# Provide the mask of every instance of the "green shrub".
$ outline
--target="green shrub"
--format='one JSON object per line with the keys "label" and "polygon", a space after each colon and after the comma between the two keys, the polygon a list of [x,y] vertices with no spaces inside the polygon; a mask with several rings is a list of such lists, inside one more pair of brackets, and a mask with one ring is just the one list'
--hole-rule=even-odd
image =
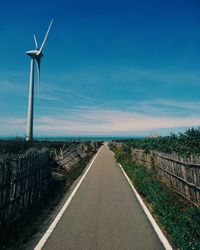
{"label": "green shrub", "polygon": [[166,136],[154,138],[134,139],[123,141],[122,148],[123,148],[125,153],[129,153],[131,149],[131,147],[141,149],[147,152],[150,150],[154,150],[170,154],[175,153],[181,156],[185,156],[187,157],[191,155],[196,155],[200,156],[200,128],[196,129],[192,128],[183,133],[179,133],[178,135],[172,134],[170,136]]}

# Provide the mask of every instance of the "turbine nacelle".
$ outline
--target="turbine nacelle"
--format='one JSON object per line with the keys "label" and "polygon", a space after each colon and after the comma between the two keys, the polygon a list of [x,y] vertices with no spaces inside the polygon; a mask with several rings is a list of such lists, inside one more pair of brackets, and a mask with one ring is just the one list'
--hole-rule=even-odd
{"label": "turbine nacelle", "polygon": [[43,54],[41,51],[39,54],[39,50],[29,50],[31,51],[27,51],[26,54],[31,57],[34,58],[40,58],[44,55]]}
{"label": "turbine nacelle", "polygon": [[36,60],[36,64],[38,73],[38,97],[39,97],[40,75],[40,65],[41,59],[43,56],[42,50],[43,50],[46,40],[52,25],[53,21],[53,18],[50,23],[46,33],[43,40],[41,47],[39,48],[37,40],[35,35],[33,35],[35,45],[35,49],[33,50],[27,51],[26,54],[31,57],[31,58]]}
{"label": "turbine nacelle", "polygon": [[36,47],[35,50],[31,50],[26,52],[26,54],[33,58],[41,58],[43,56],[42,51],[44,47],[47,37],[52,25],[53,21],[53,18],[50,23],[44,38],[42,44],[40,48],[38,47],[38,43],[35,35],[33,35],[34,41]]}

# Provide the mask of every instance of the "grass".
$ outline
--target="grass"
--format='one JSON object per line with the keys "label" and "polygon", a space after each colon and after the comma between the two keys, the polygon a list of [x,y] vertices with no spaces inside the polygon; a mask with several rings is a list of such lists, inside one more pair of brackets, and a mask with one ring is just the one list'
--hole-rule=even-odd
{"label": "grass", "polygon": [[172,192],[158,180],[156,174],[153,170],[149,170],[142,166],[139,166],[132,161],[131,160],[128,154],[125,154],[122,149],[111,148],[115,152],[116,160],[120,162],[127,174],[134,184],[139,193],[143,196],[145,201],[151,205],[154,214],[159,221],[162,226],[170,236],[174,244],[178,249],[187,250],[200,250],[200,209],[189,204],[180,199],[180,198],[176,193]]}

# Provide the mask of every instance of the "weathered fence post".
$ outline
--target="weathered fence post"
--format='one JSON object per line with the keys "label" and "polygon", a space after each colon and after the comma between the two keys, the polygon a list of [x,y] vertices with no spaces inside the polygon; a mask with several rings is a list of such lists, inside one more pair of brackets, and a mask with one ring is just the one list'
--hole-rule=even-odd
{"label": "weathered fence post", "polygon": [[[141,164],[152,170],[156,167],[156,173],[164,184],[168,186],[169,188],[174,190],[192,203],[197,206],[200,206],[200,158],[192,156],[186,159],[182,157],[175,155],[169,155],[155,151],[145,152],[141,150],[136,149],[132,149],[132,154],[134,162],[135,160],[139,164]],[[195,162],[191,162],[192,159]]]}
{"label": "weathered fence post", "polygon": [[47,193],[48,189],[48,184],[51,177],[50,173],[49,158],[49,152],[47,148],[44,148],[40,150],[34,149],[30,149],[23,154],[16,155],[2,154],[0,156],[0,227],[6,224],[8,224],[14,221],[22,215],[25,210],[39,200],[43,196]]}

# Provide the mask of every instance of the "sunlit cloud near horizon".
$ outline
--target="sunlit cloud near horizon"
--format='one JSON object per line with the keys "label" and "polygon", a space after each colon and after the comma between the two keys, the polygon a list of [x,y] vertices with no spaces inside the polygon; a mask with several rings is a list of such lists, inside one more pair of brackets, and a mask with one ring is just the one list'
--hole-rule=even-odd
{"label": "sunlit cloud near horizon", "polygon": [[[181,117],[146,115],[138,113],[128,112],[113,110],[97,110],[85,110],[74,112],[70,117],[65,115],[50,116],[46,116],[35,119],[35,133],[39,136],[84,136],[82,135],[91,136],[96,136],[94,135],[105,136],[111,135],[120,136],[146,136],[152,133],[157,133],[157,134],[169,132],[177,132],[178,130],[183,131],[187,128],[194,127],[198,127],[200,123],[200,117],[191,116],[189,117]],[[22,136],[26,128],[26,118],[12,117],[0,122],[0,131],[4,131],[4,128],[8,129],[12,132],[12,136],[17,135],[21,135]]]}

